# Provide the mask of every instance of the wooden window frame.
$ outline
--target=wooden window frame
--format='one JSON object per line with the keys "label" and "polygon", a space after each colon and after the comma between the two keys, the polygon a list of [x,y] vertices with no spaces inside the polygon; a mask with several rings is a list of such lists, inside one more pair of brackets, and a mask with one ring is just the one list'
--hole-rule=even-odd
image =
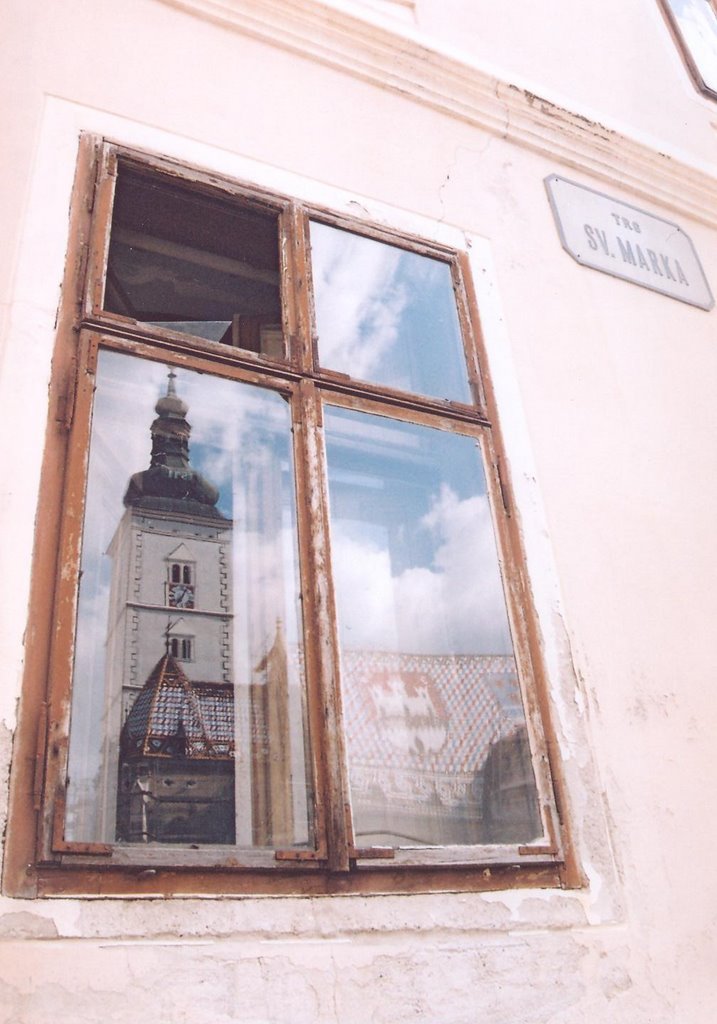
{"label": "wooden window frame", "polygon": [[[707,84],[704,79],[690,47],[684,36],[677,18],[673,11],[669,0],[657,0],[671,35],[690,76],[696,88],[706,96],[717,101],[717,88]],[[717,3],[713,0],[708,1],[717,16]]]}
{"label": "wooden window frame", "polygon": [[[576,887],[583,881],[571,842],[564,790],[521,539],[479,327],[478,311],[466,254],[417,238],[111,143],[88,136],[82,138],[70,220],[70,241],[55,352],[32,576],[30,618],[33,641],[28,647],[21,713],[13,762],[9,832],[4,875],[4,890],[13,895],[319,893],[495,890],[510,887]],[[249,852],[239,847],[130,849],[99,843],[68,842],[64,836],[65,782],[79,561],[95,367],[100,347],[269,388],[292,397],[300,565],[302,569],[305,664],[315,808],[316,849]],[[342,727],[338,653],[330,563],[326,485],[321,453],[322,399],[329,396],[333,405],[390,415],[396,420],[439,427],[478,439],[482,449],[530,738],[548,842],[523,846],[447,847],[419,851],[356,848],[352,835]],[[283,332],[289,350],[283,361],[131,320],[102,309],[102,290],[118,161],[144,172],[237,199],[279,215]],[[357,381],[319,367],[312,303],[309,228],[310,218],[441,260],[450,264],[474,405],[446,402]]]}

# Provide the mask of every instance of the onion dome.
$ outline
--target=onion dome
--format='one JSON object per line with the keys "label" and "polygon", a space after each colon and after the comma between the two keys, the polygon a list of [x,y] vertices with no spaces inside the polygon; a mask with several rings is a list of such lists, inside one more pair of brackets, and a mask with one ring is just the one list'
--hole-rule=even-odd
{"label": "onion dome", "polygon": [[175,385],[176,375],[174,371],[170,370],[168,376],[167,392],[165,396],[160,397],[155,407],[155,411],[160,418],[167,418],[184,419],[188,411],[188,405],[177,395]]}
{"label": "onion dome", "polygon": [[157,417],[150,426],[152,443],[149,469],[136,473],[131,477],[124,498],[125,505],[150,510],[156,510],[202,516],[217,519],[225,518],[215,507],[219,499],[219,490],[201,474],[191,466],[189,450],[190,425],[186,418],[188,406],[176,393],[174,370],[169,371],[166,394],[160,397],[155,406]]}

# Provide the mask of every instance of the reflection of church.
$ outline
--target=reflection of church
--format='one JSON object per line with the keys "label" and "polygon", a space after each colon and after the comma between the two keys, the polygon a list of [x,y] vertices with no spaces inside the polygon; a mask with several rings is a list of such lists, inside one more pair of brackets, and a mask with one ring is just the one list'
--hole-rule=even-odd
{"label": "reflection of church", "polygon": [[232,668],[231,522],[216,509],[220,492],[190,465],[187,406],[176,394],[174,372],[170,373],[166,395],[156,403],[157,417],[151,425],[152,450],[149,469],[132,475],[124,497],[125,510],[108,550],[113,562],[108,631],[104,774],[105,837],[112,840],[182,842],[234,842],[234,768]]}
{"label": "reflection of church", "polygon": [[[234,678],[243,628],[235,640],[232,570],[233,522],[218,510],[219,491],[190,465],[188,407],[176,394],[174,373],[170,371],[167,393],[157,401],[149,469],[132,475],[124,497],[125,510],[110,546],[112,570],[107,648],[105,732],[102,784],[105,841],[286,846],[297,840],[299,823],[307,810],[296,800],[305,783],[295,755],[303,749],[289,679],[303,678],[301,648],[284,642],[282,624],[268,621],[261,593],[251,584],[265,569],[257,551],[242,553],[244,597],[263,624],[264,651]],[[378,652],[343,651],[343,697],[354,824],[359,845],[429,845],[526,842],[541,834],[536,795],[513,657],[483,655],[394,655]],[[279,507],[275,481],[256,451],[239,477],[246,508],[238,535],[264,536]]]}
{"label": "reflection of church", "polygon": [[423,655],[345,650],[342,662],[344,702],[354,822],[358,845],[452,845],[527,842],[542,834],[537,798],[514,658],[506,655]]}
{"label": "reflection of church", "polygon": [[127,841],[233,843],[235,838],[234,811],[234,703],[231,683],[191,682],[174,656],[166,653],[158,663],[136,699],[121,732],[117,836]]}

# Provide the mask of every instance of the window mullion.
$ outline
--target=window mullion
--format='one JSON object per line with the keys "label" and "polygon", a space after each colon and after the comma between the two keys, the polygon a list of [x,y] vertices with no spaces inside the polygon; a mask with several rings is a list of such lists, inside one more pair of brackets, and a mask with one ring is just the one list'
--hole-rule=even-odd
{"label": "window mullion", "polygon": [[312,326],[310,248],[307,216],[301,207],[293,203],[280,215],[280,250],[284,315],[284,329],[288,332],[289,360],[304,373],[312,373],[314,366],[314,347]]}
{"label": "window mullion", "polygon": [[320,395],[312,382],[306,381],[300,385],[299,408],[295,414],[294,428],[297,456],[299,533],[303,567],[302,598],[304,621],[306,669],[312,733],[312,748],[318,783],[317,804],[317,829],[323,824],[328,845],[328,868],[334,871],[347,871],[349,867],[349,852],[353,845],[351,829],[343,722],[339,681],[339,656],[334,595],[328,540],[328,513]]}

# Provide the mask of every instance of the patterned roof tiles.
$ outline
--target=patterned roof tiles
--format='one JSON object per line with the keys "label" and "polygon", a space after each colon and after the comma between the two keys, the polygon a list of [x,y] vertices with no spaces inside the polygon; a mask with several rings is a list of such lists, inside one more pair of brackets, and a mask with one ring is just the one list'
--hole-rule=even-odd
{"label": "patterned roof tiles", "polygon": [[120,743],[123,756],[187,757],[193,759],[234,759],[234,696],[231,684],[196,681],[190,681],[175,658],[166,653],[158,662],[138,695],[122,730]]}
{"label": "patterned roof tiles", "polygon": [[[419,655],[364,651],[343,651],[342,658],[343,701],[349,759],[352,769],[390,769],[441,776],[471,776],[481,769],[492,744],[513,734],[525,722],[514,657],[499,655]],[[122,756],[143,756],[229,759],[234,757],[234,686],[227,684],[189,680],[178,661],[167,654],[157,664],[139,694],[121,733]],[[285,653],[294,665],[293,679],[302,676],[302,651],[295,646]],[[267,722],[254,722],[255,742],[265,731]],[[260,714],[260,705],[253,706],[253,716]]]}
{"label": "patterned roof tiles", "polygon": [[342,660],[343,668],[344,708],[350,762],[354,767],[407,769],[435,774],[475,773],[481,768],[492,743],[513,733],[524,720],[514,659],[510,656],[490,655],[416,655],[344,650]]}

